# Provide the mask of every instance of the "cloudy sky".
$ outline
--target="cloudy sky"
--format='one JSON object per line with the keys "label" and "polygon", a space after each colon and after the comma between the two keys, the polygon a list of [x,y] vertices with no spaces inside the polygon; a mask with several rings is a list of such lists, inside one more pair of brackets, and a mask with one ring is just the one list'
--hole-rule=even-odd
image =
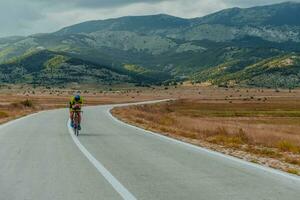
{"label": "cloudy sky", "polygon": [[[35,33],[52,32],[69,25],[89,20],[100,19],[132,15],[143,15],[164,13],[177,16],[189,18],[202,16],[223,9],[233,7],[248,7],[282,2],[285,0],[0,0],[0,37],[15,35],[27,35]],[[299,2],[300,0],[293,0]]]}

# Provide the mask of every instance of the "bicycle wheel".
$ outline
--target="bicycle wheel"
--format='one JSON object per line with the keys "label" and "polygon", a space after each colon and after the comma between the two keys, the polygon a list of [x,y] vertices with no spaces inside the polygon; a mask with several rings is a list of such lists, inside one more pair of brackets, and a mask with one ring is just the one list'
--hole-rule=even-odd
{"label": "bicycle wheel", "polygon": [[74,133],[77,137],[79,134],[79,127],[78,129],[79,125],[79,117],[77,112],[75,112],[74,121]]}
{"label": "bicycle wheel", "polygon": [[78,136],[79,134],[79,132],[78,127],[75,132],[75,135]]}

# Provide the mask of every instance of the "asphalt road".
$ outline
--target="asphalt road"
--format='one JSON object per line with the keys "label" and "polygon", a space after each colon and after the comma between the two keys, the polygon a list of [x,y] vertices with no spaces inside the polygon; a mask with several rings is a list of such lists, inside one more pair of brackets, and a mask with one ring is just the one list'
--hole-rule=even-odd
{"label": "asphalt road", "polygon": [[112,106],[86,107],[84,111],[83,129],[78,139],[74,137],[67,126],[68,110],[59,110],[43,112],[0,126],[0,200],[100,200],[121,199],[186,200],[190,199],[203,200],[300,200],[300,178],[226,156],[179,142],[127,125],[112,118],[108,111]]}

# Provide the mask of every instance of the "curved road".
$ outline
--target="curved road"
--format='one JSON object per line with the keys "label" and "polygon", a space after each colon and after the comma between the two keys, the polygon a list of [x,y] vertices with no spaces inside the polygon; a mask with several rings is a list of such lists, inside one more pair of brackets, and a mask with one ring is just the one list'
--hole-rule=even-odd
{"label": "curved road", "polygon": [[127,125],[114,119],[108,112],[113,106],[85,107],[83,126],[84,128],[78,139],[71,135],[67,126],[68,112],[63,109],[38,113],[4,125],[0,126],[0,200],[100,200],[121,199],[186,200],[190,199],[201,200],[300,200],[300,178],[239,160],[234,158],[180,142]]}

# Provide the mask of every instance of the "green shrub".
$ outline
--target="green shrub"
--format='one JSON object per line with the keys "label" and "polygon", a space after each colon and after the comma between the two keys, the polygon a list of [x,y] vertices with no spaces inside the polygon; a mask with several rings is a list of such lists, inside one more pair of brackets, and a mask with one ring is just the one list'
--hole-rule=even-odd
{"label": "green shrub", "polygon": [[26,107],[29,108],[33,108],[34,106],[34,104],[32,100],[27,100],[29,99],[22,101],[9,104],[14,108],[22,108]]}
{"label": "green shrub", "polygon": [[2,111],[0,111],[0,118],[5,118],[10,116],[6,113],[7,112]]}
{"label": "green shrub", "polygon": [[22,101],[19,103],[25,107],[29,107],[30,108],[34,107],[34,105],[32,101],[28,99],[23,101]]}
{"label": "green shrub", "polygon": [[296,169],[289,168],[288,170],[287,168],[287,172],[293,174],[298,175],[299,173],[300,172]]}
{"label": "green shrub", "polygon": [[299,149],[300,151],[299,147],[298,147],[290,142],[285,140],[280,141],[277,145],[278,147],[281,151],[289,152],[298,153],[299,153]]}

